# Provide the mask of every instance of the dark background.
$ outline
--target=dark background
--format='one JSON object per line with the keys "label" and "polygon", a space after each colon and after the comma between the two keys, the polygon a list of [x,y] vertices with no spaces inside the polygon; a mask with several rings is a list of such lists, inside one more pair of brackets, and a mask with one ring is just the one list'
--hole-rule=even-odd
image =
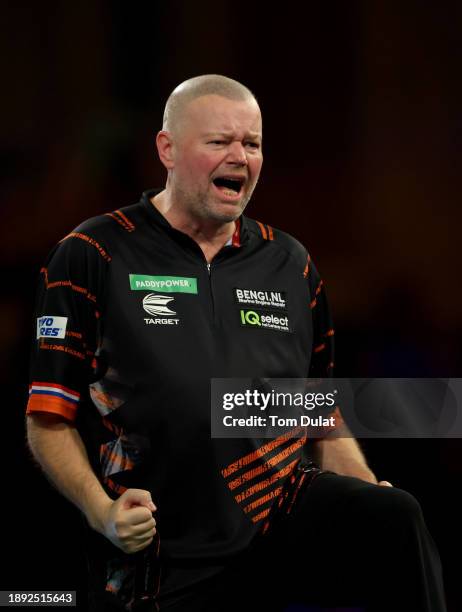
{"label": "dark background", "polygon": [[[4,398],[2,429],[3,528],[9,544],[4,559],[0,589],[78,589],[82,600],[86,595],[79,514],[52,489],[31,465],[24,444],[23,418],[27,395],[29,346],[35,285],[40,266],[51,247],[84,218],[136,202],[142,190],[163,184],[166,176],[154,150],[155,133],[161,126],[163,107],[171,90],[184,79],[204,73],[220,73],[239,80],[254,90],[263,111],[265,161],[261,180],[247,214],[291,233],[307,245],[326,283],[336,324],[337,376],[460,377],[462,354],[462,287],[460,276],[462,114],[461,55],[462,6],[460,2],[392,1],[279,3],[275,5],[224,1],[153,1],[148,4],[82,0],[78,2],[4,3],[0,27],[2,76],[0,293],[1,380]],[[459,611],[462,605],[456,555],[461,548],[457,494],[462,475],[461,440],[368,440],[363,443],[376,475],[412,492],[420,501],[443,560],[450,611]]]}

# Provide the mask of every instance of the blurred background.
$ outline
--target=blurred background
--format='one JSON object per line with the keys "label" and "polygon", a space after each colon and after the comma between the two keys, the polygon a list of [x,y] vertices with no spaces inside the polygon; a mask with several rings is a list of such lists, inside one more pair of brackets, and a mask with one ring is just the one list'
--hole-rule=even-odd
{"label": "blurred background", "polygon": [[[221,73],[243,82],[255,93],[263,111],[265,160],[262,177],[246,214],[293,234],[309,248],[326,284],[336,324],[337,376],[461,377],[462,353],[461,213],[462,99],[462,3],[455,1],[286,2],[278,5],[211,0],[152,2],[143,7],[118,1],[88,0],[72,3],[57,0],[45,4],[4,2],[0,29],[3,94],[1,98],[1,210],[0,363],[5,402],[3,410],[4,524],[10,543],[0,589],[77,589],[84,600],[85,572],[78,513],[51,488],[30,461],[24,443],[23,417],[27,396],[29,345],[33,332],[32,315],[36,282],[41,264],[54,244],[85,218],[136,202],[144,189],[164,184],[165,174],[155,152],[155,133],[161,126],[163,107],[171,90],[183,80],[204,73]],[[456,552],[460,552],[460,516],[456,495],[462,476],[461,440],[369,440],[362,443],[378,476],[412,492],[421,501],[428,524],[442,556],[450,611],[462,609]]]}

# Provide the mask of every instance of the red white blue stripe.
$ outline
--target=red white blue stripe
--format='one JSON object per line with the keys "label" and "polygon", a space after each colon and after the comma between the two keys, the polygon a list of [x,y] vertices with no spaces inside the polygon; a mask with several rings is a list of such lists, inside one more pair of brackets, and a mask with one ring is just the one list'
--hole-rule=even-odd
{"label": "red white blue stripe", "polygon": [[50,383],[35,382],[30,385],[29,391],[29,395],[43,395],[55,397],[63,399],[75,404],[79,402],[80,398],[80,394],[61,385]]}

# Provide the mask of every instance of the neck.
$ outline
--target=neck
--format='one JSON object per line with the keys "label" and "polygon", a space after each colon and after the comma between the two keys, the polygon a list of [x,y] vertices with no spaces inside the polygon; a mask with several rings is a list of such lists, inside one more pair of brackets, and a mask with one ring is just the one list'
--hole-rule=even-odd
{"label": "neck", "polygon": [[199,246],[203,253],[209,263],[220,249],[227,243],[234,233],[236,226],[235,221],[223,222],[199,218],[187,214],[180,206],[176,205],[168,189],[166,189],[150,199],[152,203],[174,228],[190,236]]}

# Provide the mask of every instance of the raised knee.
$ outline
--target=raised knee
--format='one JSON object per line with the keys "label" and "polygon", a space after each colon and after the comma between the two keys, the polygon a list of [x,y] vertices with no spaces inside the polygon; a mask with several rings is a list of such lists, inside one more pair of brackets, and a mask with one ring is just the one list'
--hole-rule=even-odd
{"label": "raised knee", "polygon": [[[383,502],[385,511],[394,512],[401,517],[405,517],[412,520],[419,520],[422,516],[422,510],[419,502],[412,494],[405,490],[398,488],[388,488],[388,495],[383,494]],[[386,487],[380,487],[381,489]]]}
{"label": "raised knee", "polygon": [[357,506],[358,511],[363,511],[373,515],[380,521],[405,522],[413,522],[422,520],[422,509],[417,499],[410,493],[402,489],[393,487],[372,486],[356,492],[354,501]]}

